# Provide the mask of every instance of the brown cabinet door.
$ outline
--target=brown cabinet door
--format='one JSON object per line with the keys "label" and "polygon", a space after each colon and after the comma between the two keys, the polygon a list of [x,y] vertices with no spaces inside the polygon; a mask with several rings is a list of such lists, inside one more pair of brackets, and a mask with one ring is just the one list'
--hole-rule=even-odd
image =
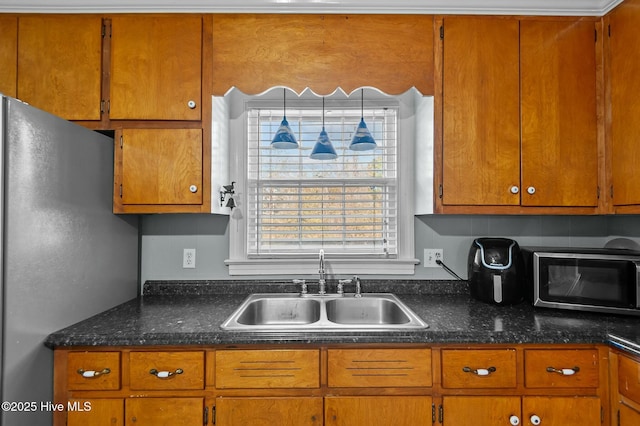
{"label": "brown cabinet door", "polygon": [[119,16],[112,18],[110,108],[110,116],[111,120],[124,119],[151,120],[200,120],[201,110],[202,18],[198,16],[175,16],[168,17],[138,16]]}
{"label": "brown cabinet door", "polygon": [[598,168],[596,90],[596,62],[595,23],[591,21],[546,21],[523,20],[520,24],[521,98],[522,206],[598,206]]}
{"label": "brown cabinet door", "polygon": [[127,425],[146,426],[173,426],[177,425],[186,426],[202,426],[204,417],[204,399],[199,397],[153,398],[155,397],[142,397],[140,398],[130,398],[125,401],[125,414]]}
{"label": "brown cabinet door", "polygon": [[17,17],[11,16],[0,16],[0,69],[3,71],[0,75],[0,93],[8,96],[15,97],[16,95],[17,55]]}
{"label": "brown cabinet door", "polygon": [[514,416],[518,418],[520,424],[529,424],[522,421],[521,414],[521,398],[514,396],[509,397],[505,396],[445,396],[443,399],[443,426],[459,426],[463,425],[486,426],[507,425],[514,424],[509,421]]}
{"label": "brown cabinet door", "polygon": [[640,425],[640,412],[637,411],[627,406],[621,404],[619,407],[619,420],[620,418],[619,426],[635,426]]}
{"label": "brown cabinet door", "polygon": [[123,399],[79,399],[77,400],[70,400],[65,408],[68,412],[66,425],[69,426],[124,426],[124,403]]}
{"label": "brown cabinet door", "polygon": [[518,32],[518,20],[477,17],[445,17],[444,22],[443,69],[443,205],[520,205],[520,194],[511,192],[512,186],[518,188],[520,183],[519,51]]}
{"label": "brown cabinet door", "polygon": [[426,426],[432,424],[432,399],[428,396],[342,396],[325,398],[325,426],[385,426],[389,425],[400,426]]}
{"label": "brown cabinet door", "polygon": [[121,204],[134,204],[138,205],[161,204],[173,205],[188,204],[202,204],[202,129],[125,129],[121,131],[122,139],[121,149],[116,149],[116,155],[120,155],[120,163],[115,166],[121,168],[120,176],[122,188]]}
{"label": "brown cabinet door", "polygon": [[[567,397],[524,397],[522,405],[523,420],[522,424],[526,425],[533,424],[538,424],[546,426],[601,426],[601,405],[599,397],[579,397],[569,396]],[[537,416],[540,420],[540,422],[531,421],[533,416]]]}
{"label": "brown cabinet door", "polygon": [[216,417],[215,424],[221,426],[271,426],[275,425],[282,426],[319,426],[323,424],[323,399],[319,397],[289,397],[277,398],[265,397],[261,398],[255,397],[233,397],[229,398],[219,397],[216,401]]}
{"label": "brown cabinet door", "polygon": [[17,83],[17,97],[34,106],[69,120],[100,120],[101,89],[102,73],[102,18],[94,16],[74,15],[34,15],[19,17],[18,36],[19,41]]}
{"label": "brown cabinet door", "polygon": [[617,7],[610,15],[610,34],[609,38],[610,58],[611,114],[611,132],[610,136],[612,155],[613,200],[615,206],[640,204],[640,187],[637,183],[640,178],[640,125],[640,102],[638,102],[638,93],[640,93],[640,55],[637,47],[640,43],[640,33],[637,29],[640,18],[640,9],[638,1],[626,1]]}

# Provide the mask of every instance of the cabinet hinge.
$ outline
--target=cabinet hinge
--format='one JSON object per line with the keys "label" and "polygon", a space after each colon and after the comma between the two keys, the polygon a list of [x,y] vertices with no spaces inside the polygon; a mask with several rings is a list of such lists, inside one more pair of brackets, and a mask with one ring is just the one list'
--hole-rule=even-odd
{"label": "cabinet hinge", "polygon": [[439,198],[442,199],[443,197],[443,185],[441,184],[439,184],[438,193]]}
{"label": "cabinet hinge", "polygon": [[610,187],[610,198],[613,199],[614,197],[614,189],[612,184]]}
{"label": "cabinet hinge", "polygon": [[124,136],[120,135],[120,148],[123,149],[123,137]]}
{"label": "cabinet hinge", "polygon": [[616,416],[617,418],[617,426],[621,426],[621,418],[620,411],[618,408]]}
{"label": "cabinet hinge", "polygon": [[594,29],[595,37],[595,42],[599,41],[598,40],[598,36],[597,29]]}
{"label": "cabinet hinge", "polygon": [[119,187],[119,195],[121,199],[123,196],[123,191],[122,184],[120,184]]}
{"label": "cabinet hinge", "polygon": [[444,409],[442,404],[440,404],[439,407],[439,417],[438,421],[441,423],[445,422],[444,421]]}
{"label": "cabinet hinge", "polygon": [[211,414],[212,420],[212,425],[215,425],[216,423],[216,405],[212,406]]}
{"label": "cabinet hinge", "polygon": [[608,36],[611,37],[611,26],[609,23],[608,28]]}
{"label": "cabinet hinge", "polygon": [[436,421],[436,410],[435,403],[432,403],[432,423],[433,425]]}
{"label": "cabinet hinge", "polygon": [[597,197],[598,201],[600,199],[600,195],[601,191],[599,185],[597,188]]}
{"label": "cabinet hinge", "polygon": [[203,425],[207,426],[206,425],[208,424],[208,408],[206,405],[204,408]]}
{"label": "cabinet hinge", "polygon": [[601,423],[604,423],[604,409],[605,408],[601,407]]}
{"label": "cabinet hinge", "polygon": [[103,20],[102,31],[102,37],[104,38],[108,36],[109,37],[111,37],[111,28],[110,21],[105,20],[104,22]]}
{"label": "cabinet hinge", "polygon": [[444,26],[440,26],[440,39],[443,40],[444,38]]}

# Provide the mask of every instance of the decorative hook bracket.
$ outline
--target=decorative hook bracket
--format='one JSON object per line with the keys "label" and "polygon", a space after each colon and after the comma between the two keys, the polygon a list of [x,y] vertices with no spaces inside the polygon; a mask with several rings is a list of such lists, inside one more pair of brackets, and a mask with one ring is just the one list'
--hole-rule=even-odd
{"label": "decorative hook bracket", "polygon": [[236,205],[233,196],[235,193],[235,180],[229,185],[223,185],[220,191],[220,204],[221,208],[224,205],[227,195],[231,195],[230,196],[225,206],[233,209]]}

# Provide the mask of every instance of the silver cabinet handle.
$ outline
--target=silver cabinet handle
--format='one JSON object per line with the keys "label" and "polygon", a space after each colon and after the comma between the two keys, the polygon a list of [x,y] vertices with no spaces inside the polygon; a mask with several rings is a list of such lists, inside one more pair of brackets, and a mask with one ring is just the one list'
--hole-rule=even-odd
{"label": "silver cabinet handle", "polygon": [[197,105],[195,101],[191,100],[189,100],[187,104],[188,108],[193,109],[195,109]]}
{"label": "silver cabinet handle", "polygon": [[534,415],[531,416],[530,419],[531,424],[536,425],[540,425],[541,423],[541,419],[539,416],[534,414]]}
{"label": "silver cabinet handle", "polygon": [[487,376],[496,371],[496,367],[490,367],[486,369],[473,369],[467,366],[466,366],[461,369],[465,372],[475,374],[479,376]]}
{"label": "silver cabinet handle", "polygon": [[81,375],[85,378],[93,378],[108,374],[112,371],[108,368],[104,368],[104,369],[99,371],[93,370],[89,370],[79,369],[78,368],[77,373]]}
{"label": "silver cabinet handle", "polygon": [[519,192],[519,187],[515,185],[510,188],[510,192],[513,194],[518,194]]}
{"label": "silver cabinet handle", "polygon": [[571,368],[565,368],[557,369],[553,367],[550,366],[546,368],[546,371],[550,373],[557,373],[564,376],[570,376],[575,374],[581,370],[578,366]]}
{"label": "silver cabinet handle", "polygon": [[198,187],[196,185],[192,185],[189,187],[189,191],[192,193],[196,193],[198,191]]}
{"label": "silver cabinet handle", "polygon": [[527,188],[527,190],[528,194],[532,195],[535,194],[536,190],[535,187],[531,186]]}
{"label": "silver cabinet handle", "polygon": [[153,375],[154,375],[158,378],[168,378],[178,374],[182,374],[183,370],[179,368],[174,371],[175,372],[165,371],[159,371],[155,369],[152,369],[148,372]]}
{"label": "silver cabinet handle", "polygon": [[514,415],[511,415],[509,419],[510,425],[514,426],[518,426],[520,424],[520,420],[518,416]]}

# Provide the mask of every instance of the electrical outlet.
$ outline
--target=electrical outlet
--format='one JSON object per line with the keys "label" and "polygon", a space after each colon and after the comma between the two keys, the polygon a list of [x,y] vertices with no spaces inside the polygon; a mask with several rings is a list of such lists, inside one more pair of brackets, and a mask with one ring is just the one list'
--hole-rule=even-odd
{"label": "electrical outlet", "polygon": [[196,262],[196,249],[194,248],[185,248],[183,251],[183,268],[195,268]]}
{"label": "electrical outlet", "polygon": [[443,262],[443,249],[424,249],[424,267],[442,267],[435,262],[438,260]]}

